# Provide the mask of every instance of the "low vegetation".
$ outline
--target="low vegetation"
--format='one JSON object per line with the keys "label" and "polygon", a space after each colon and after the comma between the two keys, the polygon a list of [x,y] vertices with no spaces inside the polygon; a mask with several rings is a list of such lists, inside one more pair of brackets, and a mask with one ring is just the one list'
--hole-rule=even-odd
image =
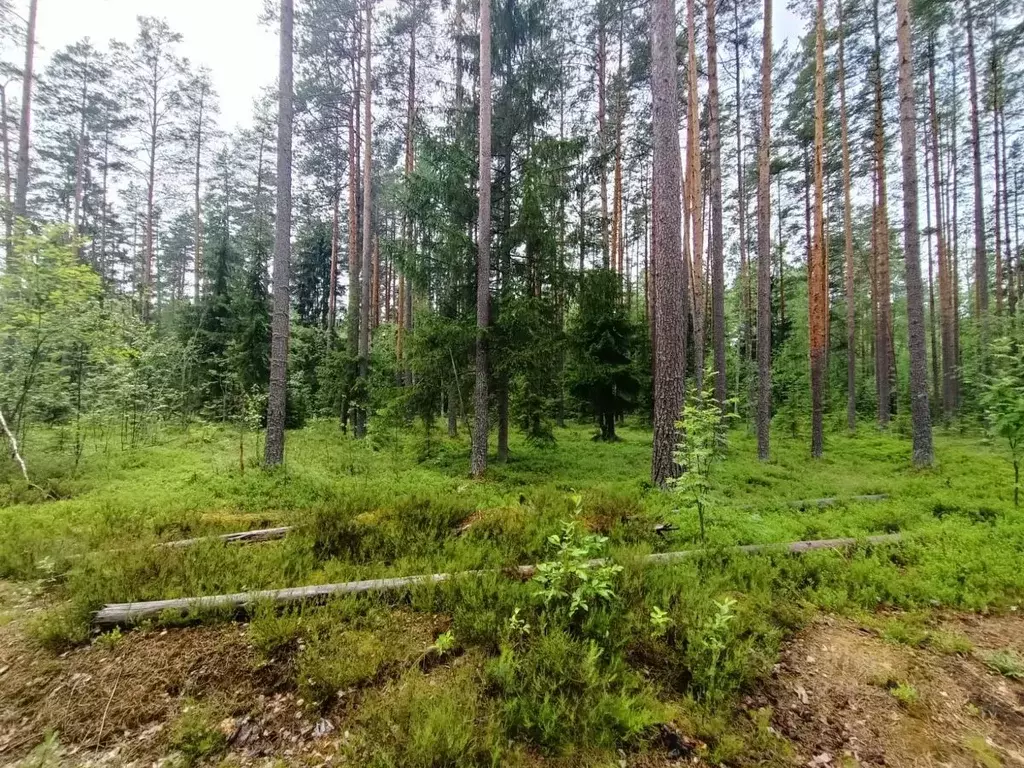
{"label": "low vegetation", "polygon": [[[106,602],[190,596],[366,578],[541,563],[532,579],[511,579],[498,572],[398,593],[366,595],[280,609],[258,605],[247,621],[244,640],[255,650],[254,672],[274,670],[314,714],[342,721],[352,736],[344,748],[363,764],[409,766],[518,764],[541,754],[596,765],[620,751],[663,750],[676,729],[716,761],[782,760],[787,748],[767,730],[772,714],[729,715],[772,667],[782,641],[820,609],[860,616],[893,643],[970,656],[971,642],[928,618],[936,605],[969,610],[1009,608],[1024,594],[1019,554],[1024,538],[998,450],[972,434],[940,436],[941,466],[920,472],[895,459],[906,452],[900,438],[871,432],[831,439],[829,458],[808,468],[802,442],[777,440],[777,457],[767,465],[753,462],[752,437],[735,428],[721,444],[713,482],[700,489],[707,544],[703,555],[662,568],[641,563],[646,553],[700,547],[699,510],[677,493],[653,490],[643,480],[650,433],[620,424],[617,443],[592,442],[587,428],[559,429],[559,450],[515,442],[515,457],[482,483],[464,479],[464,441],[437,441],[425,456],[416,438],[405,438],[383,448],[352,440],[337,448],[336,425],[323,423],[289,434],[289,463],[277,472],[243,472],[237,465],[237,434],[208,427],[162,432],[152,445],[131,451],[86,450],[72,471],[55,432],[35,446],[36,466],[49,468],[49,486],[67,488],[66,499],[46,499],[10,471],[1,490],[12,503],[0,512],[0,573],[7,579],[40,581],[51,608],[33,623],[36,639],[56,651],[90,641],[89,613]],[[227,748],[214,702],[191,701],[171,729],[170,746],[189,762],[205,760]],[[803,554],[750,556],[728,551],[729,545],[892,533],[904,534],[899,544]],[[281,524],[297,526],[284,540],[245,546],[204,543],[188,548],[153,548],[161,541]],[[992,654],[985,663],[1012,677],[1020,668],[1016,656]],[[911,711],[918,691],[901,679],[888,688]],[[792,507],[790,500],[839,498],[835,506]],[[93,639],[116,652],[123,630]],[[846,502],[844,498],[888,493],[888,500]],[[233,618],[199,614],[186,623]],[[177,625],[182,619],[167,614],[159,623]],[[899,614],[875,614],[880,607],[904,610]]]}

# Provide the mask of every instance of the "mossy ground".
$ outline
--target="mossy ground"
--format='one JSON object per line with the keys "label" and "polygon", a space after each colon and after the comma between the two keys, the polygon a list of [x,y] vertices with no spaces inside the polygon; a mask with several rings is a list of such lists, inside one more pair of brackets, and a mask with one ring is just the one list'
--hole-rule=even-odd
{"label": "mossy ground", "polygon": [[[286,467],[268,473],[239,455],[238,434],[209,426],[162,433],[153,445],[127,452],[96,438],[74,472],[54,433],[30,439],[28,459],[40,489],[23,486],[12,473],[0,478],[0,578],[42,583],[36,602],[54,606],[32,621],[32,636],[56,652],[89,641],[88,614],[105,602],[200,595],[251,589],[539,562],[550,556],[548,540],[573,515],[573,493],[582,495],[582,526],[609,537],[605,551],[625,567],[615,578],[614,597],[577,614],[539,602],[534,585],[496,576],[394,594],[351,598],[279,612],[261,607],[243,629],[253,662],[299,698],[309,717],[325,717],[349,735],[332,743],[333,754],[354,764],[452,766],[555,762],[584,765],[617,764],[621,750],[639,765],[694,749],[707,760],[738,763],[786,760],[787,746],[769,730],[770,713],[753,710],[736,718],[736,706],[775,663],[781,642],[820,610],[860,615],[886,609],[933,611],[939,606],[973,611],[1006,609],[1024,595],[1024,519],[1013,507],[1010,467],[998,449],[972,434],[936,434],[938,466],[926,471],[910,467],[908,441],[864,426],[856,435],[832,435],[823,461],[809,460],[806,440],[775,435],[772,462],[756,462],[753,438],[740,428],[730,433],[727,459],[716,469],[706,555],[671,567],[643,567],[641,554],[698,546],[698,522],[681,497],[649,487],[650,432],[626,425],[617,444],[595,443],[587,426],[557,430],[555,446],[535,446],[513,439],[511,461],[492,465],[484,482],[467,480],[467,441],[402,433],[356,442],[325,421],[289,434]],[[891,533],[904,534],[899,545],[790,556],[742,556],[727,551],[728,545]],[[283,541],[239,548],[212,544],[183,549],[153,549],[149,543],[287,523],[298,529]],[[230,748],[209,727],[186,720],[190,759],[213,759]],[[886,501],[793,507],[790,501],[888,493]],[[189,712],[205,714],[204,691],[189,690]],[[939,631],[910,643],[950,645]],[[891,626],[890,635],[916,637],[917,629]],[[660,536],[656,524],[673,523],[677,530]],[[249,437],[246,456],[259,451]]]}

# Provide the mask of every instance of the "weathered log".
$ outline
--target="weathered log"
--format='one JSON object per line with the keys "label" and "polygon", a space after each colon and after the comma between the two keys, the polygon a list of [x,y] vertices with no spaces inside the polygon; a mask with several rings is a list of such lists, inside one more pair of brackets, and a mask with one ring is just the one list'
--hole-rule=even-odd
{"label": "weathered log", "polygon": [[788,502],[788,506],[795,508],[800,508],[815,507],[822,508],[842,503],[873,502],[878,502],[888,500],[889,494],[870,494],[868,495],[861,495],[843,498],[841,497],[834,497],[792,501]]}
{"label": "weathered log", "polygon": [[292,525],[282,527],[270,528],[193,538],[159,543],[154,546],[161,548],[185,548],[210,541],[219,541],[226,544],[241,544],[256,543],[284,538],[288,533],[295,529]]}
{"label": "weathered log", "polygon": [[[417,586],[442,583],[458,577],[464,578],[500,574],[529,579],[536,571],[537,565],[524,565],[502,570],[479,570],[376,579],[271,590],[263,590],[223,595],[127,603],[109,604],[94,614],[93,624],[100,628],[123,626],[158,617],[166,612],[173,612],[183,616],[203,610],[243,611],[257,604],[284,604],[317,600],[339,595],[394,591]],[[901,541],[900,533],[867,537],[862,539],[848,538],[781,543],[741,545],[725,550],[747,554],[777,552],[798,554],[811,551],[846,548],[861,542],[874,545],[894,543]],[[651,554],[640,559],[644,564],[663,565],[695,557],[709,550],[687,550],[675,552]],[[606,565],[610,560],[604,558],[588,561],[592,565]]]}

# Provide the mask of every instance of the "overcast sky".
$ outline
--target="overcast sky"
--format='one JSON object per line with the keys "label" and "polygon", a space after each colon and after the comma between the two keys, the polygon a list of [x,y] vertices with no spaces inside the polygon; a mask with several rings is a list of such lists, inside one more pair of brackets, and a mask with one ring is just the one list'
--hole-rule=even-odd
{"label": "overcast sky", "polygon": [[[39,63],[36,70],[43,71],[51,53],[88,35],[98,46],[113,38],[129,43],[137,33],[136,16],[149,15],[164,17],[171,27],[184,36],[181,53],[195,64],[209,66],[221,105],[221,125],[226,128],[250,122],[253,102],[263,88],[276,82],[277,44],[275,32],[259,22],[264,0],[39,0],[37,32]],[[797,19],[788,10],[786,0],[774,0],[775,44],[798,31]],[[20,0],[17,4],[27,8],[27,0]]]}
{"label": "overcast sky", "polygon": [[130,42],[137,34],[137,15],[162,16],[184,39],[179,52],[195,64],[209,67],[220,99],[222,115],[221,124],[226,127],[249,123],[254,100],[263,88],[275,82],[277,66],[277,42],[275,32],[259,23],[264,0],[39,0],[37,39],[41,72],[51,53],[86,36],[103,45],[112,38]]}

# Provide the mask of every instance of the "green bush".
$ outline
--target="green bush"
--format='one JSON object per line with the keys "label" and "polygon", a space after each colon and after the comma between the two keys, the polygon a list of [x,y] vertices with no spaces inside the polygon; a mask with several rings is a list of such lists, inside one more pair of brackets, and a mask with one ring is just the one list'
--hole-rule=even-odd
{"label": "green bush", "polygon": [[664,719],[664,712],[649,688],[618,654],[605,650],[593,640],[578,639],[559,629],[552,629],[529,640],[518,649],[509,644],[503,645],[499,656],[488,664],[488,681],[499,697],[502,722],[510,738],[522,739],[552,752],[562,752],[574,746],[610,747],[637,742],[646,730]]}

